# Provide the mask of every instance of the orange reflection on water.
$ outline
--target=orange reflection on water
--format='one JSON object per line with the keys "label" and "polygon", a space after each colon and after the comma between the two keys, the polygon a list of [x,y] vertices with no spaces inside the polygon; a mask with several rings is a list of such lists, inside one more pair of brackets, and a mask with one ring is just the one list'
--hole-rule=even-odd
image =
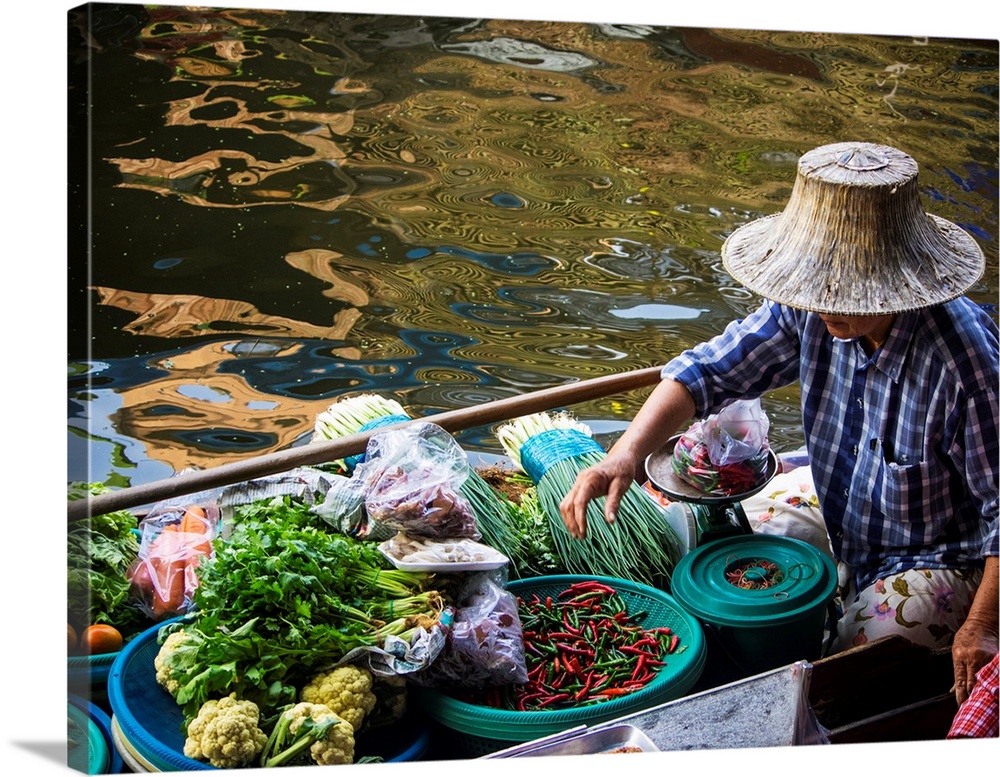
{"label": "orange reflection on water", "polygon": [[[231,351],[234,341],[217,341],[194,348],[172,357],[161,366],[169,369],[170,375],[118,392],[123,406],[109,417],[119,433],[143,442],[149,459],[165,462],[177,471],[187,468],[207,468],[246,458],[248,454],[284,449],[313,427],[316,415],[326,409],[330,400],[309,401],[260,392],[247,383],[240,375],[220,369],[223,363],[240,358]],[[260,442],[258,451],[247,445],[240,449],[225,449],[213,444],[199,445],[198,438],[207,430]],[[290,343],[275,356],[291,357],[301,346]],[[346,350],[338,355],[357,358],[358,354]]]}
{"label": "orange reflection on water", "polygon": [[123,328],[128,333],[172,338],[202,336],[217,331],[229,333],[240,332],[250,335],[335,339],[343,339],[360,316],[360,312],[352,307],[336,311],[330,326],[316,325],[282,316],[264,314],[251,304],[237,300],[211,298],[190,294],[165,294],[112,289],[98,286],[93,289],[100,295],[99,304],[108,305],[134,313],[137,317]]}

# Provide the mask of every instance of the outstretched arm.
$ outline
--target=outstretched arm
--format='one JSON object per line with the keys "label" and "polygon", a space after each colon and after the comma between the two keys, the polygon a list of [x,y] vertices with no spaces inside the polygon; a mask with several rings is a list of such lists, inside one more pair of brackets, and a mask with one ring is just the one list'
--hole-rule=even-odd
{"label": "outstretched arm", "polygon": [[695,404],[689,392],[682,384],[672,380],[663,380],[656,386],[624,433],[611,448],[603,460],[579,473],[573,486],[560,503],[560,509],[564,523],[572,536],[579,539],[586,536],[586,509],[591,500],[605,496],[605,518],[610,523],[614,521],[617,509],[629,486],[642,474],[646,457],[656,449],[695,412]]}

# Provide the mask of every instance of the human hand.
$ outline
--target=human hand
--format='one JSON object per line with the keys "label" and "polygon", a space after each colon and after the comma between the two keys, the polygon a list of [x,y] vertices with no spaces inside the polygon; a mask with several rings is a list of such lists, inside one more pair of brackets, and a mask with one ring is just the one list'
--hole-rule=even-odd
{"label": "human hand", "polygon": [[970,694],[975,684],[977,672],[989,662],[998,650],[998,637],[995,625],[970,617],[956,632],[952,646],[952,652],[954,671],[954,690],[957,703],[961,705]]}
{"label": "human hand", "polygon": [[560,502],[559,508],[564,523],[571,536],[577,539],[585,539],[587,528],[587,506],[593,499],[606,496],[604,514],[608,523],[614,523],[619,504],[635,478],[635,464],[629,461],[610,456],[580,472],[571,488]]}

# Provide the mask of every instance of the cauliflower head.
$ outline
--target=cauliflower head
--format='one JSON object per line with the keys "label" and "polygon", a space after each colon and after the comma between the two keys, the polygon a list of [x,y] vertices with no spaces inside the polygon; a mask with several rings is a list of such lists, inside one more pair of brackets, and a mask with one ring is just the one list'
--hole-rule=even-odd
{"label": "cauliflower head", "polygon": [[162,643],[154,659],[155,678],[158,684],[174,697],[181,685],[174,675],[169,659],[171,655],[187,641],[187,635],[183,629],[179,629],[170,633]]}
{"label": "cauliflower head", "polygon": [[183,753],[187,757],[208,762],[218,768],[238,768],[246,766],[263,751],[268,738],[259,725],[259,708],[253,701],[239,700],[234,693],[219,700],[209,700],[202,705],[196,717],[189,723]]}
{"label": "cauliflower head", "polygon": [[319,765],[350,764],[354,762],[355,739],[353,726],[327,706],[308,702],[300,702],[290,706],[280,714],[274,729],[266,744],[261,761],[262,766],[269,767],[300,764],[310,759]]}
{"label": "cauliflower head", "polygon": [[355,733],[359,730],[365,718],[376,706],[377,698],[373,690],[373,677],[368,668],[346,664],[313,676],[300,692],[300,701],[325,705],[342,718],[351,724]]}

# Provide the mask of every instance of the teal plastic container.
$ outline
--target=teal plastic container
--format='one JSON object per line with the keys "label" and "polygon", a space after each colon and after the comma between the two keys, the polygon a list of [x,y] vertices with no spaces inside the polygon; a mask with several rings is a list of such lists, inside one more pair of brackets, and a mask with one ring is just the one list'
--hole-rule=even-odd
{"label": "teal plastic container", "polygon": [[707,631],[713,632],[728,658],[747,676],[803,660],[814,660],[822,654],[824,630],[837,585],[837,570],[832,559],[808,543],[786,537],[766,535],[742,535],[713,541],[684,556],[672,574],[671,593],[680,605],[701,621]]}
{"label": "teal plastic container", "polygon": [[67,766],[74,770],[87,774],[108,774],[111,770],[111,746],[95,719],[89,714],[87,710],[76,704],[69,702],[67,706]]}
{"label": "teal plastic container", "polygon": [[631,613],[644,613],[638,620],[644,628],[669,627],[679,638],[681,647],[645,688],[618,698],[591,705],[555,710],[513,711],[474,704],[458,699],[446,690],[428,687],[413,687],[411,691],[414,702],[439,729],[434,735],[442,739],[451,758],[479,757],[513,745],[557,733],[581,725],[594,725],[680,698],[689,692],[699,679],[706,662],[706,642],[701,624],[666,592],[634,581],[598,576],[558,575],[512,581],[507,588],[513,595],[525,598],[535,595],[540,597],[553,596],[573,584],[586,580],[595,580],[615,588]]}

